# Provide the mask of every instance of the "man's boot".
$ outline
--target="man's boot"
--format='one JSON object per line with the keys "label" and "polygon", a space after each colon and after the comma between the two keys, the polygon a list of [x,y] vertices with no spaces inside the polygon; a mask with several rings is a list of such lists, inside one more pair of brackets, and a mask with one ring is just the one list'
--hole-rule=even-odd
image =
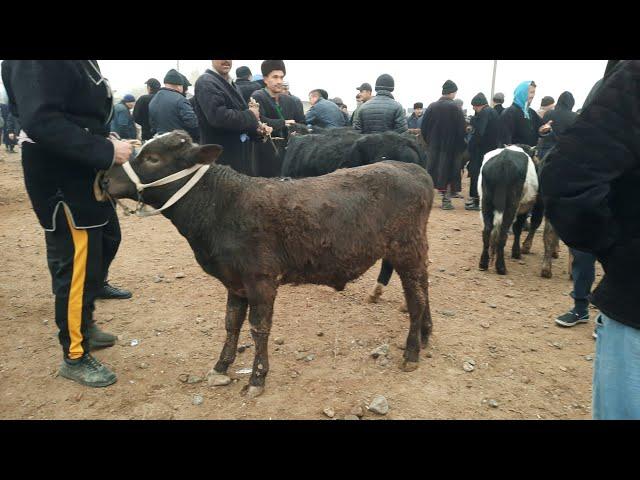
{"label": "man's boot", "polygon": [[470,201],[465,204],[465,210],[476,211],[480,211],[481,209],[479,203],[479,199],[477,198],[471,198]]}
{"label": "man's boot", "polygon": [[442,202],[442,206],[440,207],[444,210],[452,210],[455,208],[454,207],[449,196],[446,193],[443,197]]}
{"label": "man's boot", "polygon": [[368,302],[371,303],[377,303],[383,292],[384,286],[382,283],[377,283],[372,292],[369,296],[368,298]]}
{"label": "man's boot", "polygon": [[90,350],[109,347],[115,345],[117,338],[116,336],[105,332],[99,329],[99,328],[95,322],[95,320],[91,320],[87,330],[87,334]]}
{"label": "man's boot", "polygon": [[107,367],[102,364],[96,359],[87,353],[80,358],[74,360],[64,359],[59,370],[59,375],[63,377],[77,382],[84,385],[92,387],[105,387],[117,382],[117,375]]}
{"label": "man's boot", "polygon": [[98,292],[97,298],[102,299],[128,299],[132,297],[132,293],[129,291],[111,286],[106,280],[103,287],[99,293]]}

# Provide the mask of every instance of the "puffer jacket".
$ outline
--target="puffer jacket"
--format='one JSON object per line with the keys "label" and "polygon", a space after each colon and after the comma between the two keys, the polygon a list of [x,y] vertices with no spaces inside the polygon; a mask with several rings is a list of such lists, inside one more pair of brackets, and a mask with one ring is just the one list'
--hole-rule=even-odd
{"label": "puffer jacket", "polygon": [[320,98],[317,103],[310,108],[305,117],[306,123],[323,128],[337,128],[346,126],[346,122],[343,113],[337,105],[331,101]]}
{"label": "puffer jacket", "polygon": [[361,106],[358,116],[354,121],[354,129],[364,134],[375,133],[380,133],[388,131],[394,131],[398,133],[405,133],[408,129],[407,120],[402,105],[396,101],[391,93],[392,92],[384,91],[377,91],[377,95]]}

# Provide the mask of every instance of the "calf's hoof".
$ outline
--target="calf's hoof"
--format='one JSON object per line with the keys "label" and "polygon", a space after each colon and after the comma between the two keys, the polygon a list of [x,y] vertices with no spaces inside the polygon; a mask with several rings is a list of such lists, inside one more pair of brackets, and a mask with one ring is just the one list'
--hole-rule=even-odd
{"label": "calf's hoof", "polygon": [[420,363],[416,362],[404,360],[401,365],[401,370],[405,372],[410,372],[414,371],[418,368],[419,364]]}
{"label": "calf's hoof", "polygon": [[501,266],[497,266],[496,269],[497,274],[502,275],[506,275],[507,273],[506,267]]}
{"label": "calf's hoof", "polygon": [[543,268],[541,272],[541,277],[546,278],[552,278],[552,273],[551,269],[545,268]]}
{"label": "calf's hoof", "polygon": [[[511,258],[512,257],[514,259],[521,259],[521,253],[519,252],[512,252]],[[527,253],[523,251],[522,251],[522,253]]]}
{"label": "calf's hoof", "polygon": [[377,283],[372,292],[368,297],[367,300],[368,303],[377,303],[383,292],[384,286],[383,284],[379,283]]}
{"label": "calf's hoof", "polygon": [[263,394],[265,389],[264,386],[245,385],[241,391],[241,395],[245,396],[250,399],[255,398]]}
{"label": "calf's hoof", "polygon": [[484,271],[488,270],[489,265],[489,261],[487,260],[488,261],[481,260],[479,264],[479,270]]}

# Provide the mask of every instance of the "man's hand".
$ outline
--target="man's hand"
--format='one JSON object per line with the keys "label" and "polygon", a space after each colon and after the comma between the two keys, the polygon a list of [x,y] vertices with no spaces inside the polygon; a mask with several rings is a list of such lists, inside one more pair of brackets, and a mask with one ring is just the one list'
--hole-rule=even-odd
{"label": "man's hand", "polygon": [[9,133],[8,136],[8,137],[12,142],[15,138],[15,134],[13,133]]}
{"label": "man's hand", "polygon": [[260,122],[257,131],[260,135],[269,135],[273,132],[273,128],[264,123]]}
{"label": "man's hand", "polygon": [[290,120],[285,120],[285,125],[292,125],[296,123],[296,121],[292,119]]}
{"label": "man's hand", "polygon": [[115,164],[121,165],[127,162],[130,158],[133,151],[133,147],[131,143],[125,141],[121,141],[112,137],[108,139],[113,143],[114,147],[115,157]]}
{"label": "man's hand", "polygon": [[248,103],[249,109],[254,115],[258,121],[259,122],[260,122],[260,118],[259,103],[255,101],[256,100],[252,97],[251,97]]}

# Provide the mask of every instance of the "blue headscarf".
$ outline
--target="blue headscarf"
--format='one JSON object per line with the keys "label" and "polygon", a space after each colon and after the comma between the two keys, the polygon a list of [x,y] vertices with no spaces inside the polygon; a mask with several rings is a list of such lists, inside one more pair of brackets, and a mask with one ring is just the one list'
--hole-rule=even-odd
{"label": "blue headscarf", "polygon": [[528,97],[528,89],[532,81],[524,81],[517,86],[514,92],[514,99],[513,103],[520,107],[523,111],[524,115],[526,119],[530,119],[529,111],[527,103]]}

